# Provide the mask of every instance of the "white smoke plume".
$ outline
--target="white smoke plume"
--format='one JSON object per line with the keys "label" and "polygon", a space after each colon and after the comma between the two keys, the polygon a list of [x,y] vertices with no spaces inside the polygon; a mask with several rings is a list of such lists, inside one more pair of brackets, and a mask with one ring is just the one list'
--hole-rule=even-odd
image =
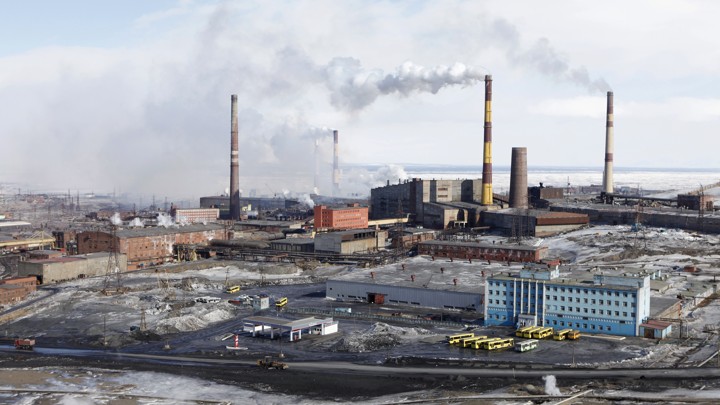
{"label": "white smoke plume", "polygon": [[110,221],[113,225],[118,226],[122,225],[122,221],[119,213],[117,212],[116,212],[110,217]]}
{"label": "white smoke plume", "polygon": [[468,86],[475,84],[484,79],[484,74],[476,68],[468,67],[461,63],[456,63],[451,66],[440,65],[432,68],[427,68],[408,61],[396,68],[395,72],[386,74],[381,69],[367,70],[363,69],[359,60],[347,57],[332,59],[328,65],[322,68],[325,84],[331,92],[331,103],[337,108],[350,111],[362,109],[373,103],[378,97],[396,93],[406,97],[416,93],[426,92],[434,94],[444,87],[455,85]]}
{"label": "white smoke plume", "polygon": [[562,395],[556,384],[556,379],[554,375],[546,375],[548,376],[543,376],[543,380],[545,381],[545,393],[548,395],[554,396],[558,396]]}
{"label": "white smoke plume", "polygon": [[370,189],[386,185],[388,181],[392,184],[396,184],[409,179],[410,177],[401,165],[391,164],[378,167],[374,172],[363,168],[352,168],[344,171],[344,175],[346,179],[343,185],[344,189],[348,192],[353,193],[365,194],[369,193]]}
{"label": "white smoke plume", "polygon": [[306,206],[311,209],[315,207],[315,203],[310,196],[311,195],[305,194],[300,194],[298,197],[299,203],[305,206]]}
{"label": "white smoke plume", "polygon": [[130,227],[139,227],[141,228],[145,226],[144,221],[143,223],[142,219],[136,217],[127,225]]}
{"label": "white smoke plume", "polygon": [[171,216],[161,212],[162,213],[158,213],[157,220],[158,226],[161,226],[166,228],[173,227],[178,227],[178,224],[176,224]]}
{"label": "white smoke plume", "polygon": [[547,38],[540,38],[530,47],[524,47],[521,43],[519,31],[515,26],[503,19],[496,19],[488,26],[489,34],[501,40],[506,47],[506,56],[509,62],[517,66],[528,67],[559,82],[568,82],[587,89],[589,93],[600,92],[606,92],[611,90],[609,84],[602,78],[591,78],[587,68],[583,66],[572,66],[565,56],[558,52],[551,44]]}

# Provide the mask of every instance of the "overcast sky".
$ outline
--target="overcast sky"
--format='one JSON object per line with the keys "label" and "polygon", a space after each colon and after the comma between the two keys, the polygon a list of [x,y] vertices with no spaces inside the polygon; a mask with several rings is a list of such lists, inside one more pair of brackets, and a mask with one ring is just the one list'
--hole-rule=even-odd
{"label": "overcast sky", "polygon": [[[615,92],[615,165],[625,167],[718,167],[720,108],[720,23],[720,2],[712,1],[478,1],[213,1],[129,0],[121,1],[2,1],[0,36],[0,182],[16,181],[43,188],[130,192],[175,196],[218,194],[229,186],[230,94],[239,94],[241,189],[262,193],[312,190],[316,138],[323,171],[332,162],[330,127],[340,130],[341,163],[403,164],[408,163],[482,165],[483,102],[482,76],[493,74],[493,156],[495,165],[509,165],[512,146],[527,146],[529,166],[592,166],[602,170],[604,153],[605,91]],[[347,171],[343,181],[358,174]]]}

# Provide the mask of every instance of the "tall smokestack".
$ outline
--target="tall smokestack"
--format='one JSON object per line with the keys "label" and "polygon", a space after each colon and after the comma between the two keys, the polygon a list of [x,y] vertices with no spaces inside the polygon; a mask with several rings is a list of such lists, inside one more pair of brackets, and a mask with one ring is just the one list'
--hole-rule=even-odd
{"label": "tall smokestack", "polygon": [[314,161],[315,159],[314,176],[314,188],[313,192],[316,194],[319,194],[320,182],[320,167],[319,144],[319,140],[315,138]]}
{"label": "tall smokestack", "polygon": [[492,75],[485,75],[485,104],[484,127],[483,171],[482,176],[482,205],[492,205],[493,201],[492,178],[492,156],[491,152],[492,146],[492,121],[491,117],[492,85]]}
{"label": "tall smokestack", "polygon": [[237,101],[237,95],[233,94],[231,97],[231,163],[230,186],[230,199],[229,203],[230,207],[230,219],[236,221],[240,219],[239,182],[239,171],[238,148],[238,124]]}
{"label": "tall smokestack", "polygon": [[339,159],[339,144],[338,131],[333,129],[334,146],[333,153],[333,176],[332,180],[333,184],[333,196],[339,196],[340,192],[340,182]]}
{"label": "tall smokestack", "polygon": [[612,91],[607,91],[607,107],[606,130],[605,159],[605,163],[603,175],[603,191],[606,193],[613,193],[614,189],[613,184],[613,162],[614,140],[614,123],[613,100],[614,96]]}
{"label": "tall smokestack", "polygon": [[509,203],[511,208],[519,208],[528,209],[528,195],[527,172],[527,148],[523,147],[512,147],[510,182],[510,190]]}

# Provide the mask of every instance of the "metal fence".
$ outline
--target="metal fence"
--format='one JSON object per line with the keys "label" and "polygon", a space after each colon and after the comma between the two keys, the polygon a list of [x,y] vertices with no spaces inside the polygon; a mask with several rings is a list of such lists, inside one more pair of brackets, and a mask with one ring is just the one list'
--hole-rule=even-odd
{"label": "metal fence", "polygon": [[413,318],[401,316],[393,316],[368,312],[356,312],[348,313],[325,309],[294,307],[287,307],[282,310],[288,313],[311,314],[341,318],[362,319],[366,320],[389,321],[417,325],[422,325],[434,327],[441,327],[450,329],[467,328],[467,324],[455,322],[430,320],[419,318]]}

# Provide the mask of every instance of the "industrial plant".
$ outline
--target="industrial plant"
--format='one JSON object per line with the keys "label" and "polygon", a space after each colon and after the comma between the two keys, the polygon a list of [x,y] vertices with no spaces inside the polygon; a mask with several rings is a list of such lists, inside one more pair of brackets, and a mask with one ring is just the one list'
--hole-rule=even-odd
{"label": "industrial plant", "polygon": [[[703,368],[717,356],[718,315],[708,310],[718,298],[715,245],[720,244],[720,217],[716,214],[711,191],[718,183],[661,197],[613,188],[614,136],[613,92],[607,92],[604,166],[601,186],[587,185],[591,191],[527,183],[532,151],[522,145],[508,150],[511,163],[508,193],[498,193],[493,184],[492,76],[485,75],[481,178],[427,179],[416,177],[385,180],[385,185],[368,189],[365,197],[343,197],[338,130],[333,130],[333,167],[324,174],[316,160],[312,173],[315,191],[302,195],[245,196],[241,194],[237,94],[231,95],[229,192],[200,197],[195,206],[133,207],[106,195],[74,200],[69,194],[20,195],[0,190],[0,323],[8,336],[36,339],[16,347],[24,351],[56,348],[103,350],[162,356],[242,360],[265,373],[307,367],[310,362],[351,358],[396,367],[410,364],[461,367],[467,364],[514,368],[532,363],[553,372],[577,367],[642,367]],[[326,196],[317,191],[323,176],[333,185]],[[67,316],[62,323],[47,319]]]}

